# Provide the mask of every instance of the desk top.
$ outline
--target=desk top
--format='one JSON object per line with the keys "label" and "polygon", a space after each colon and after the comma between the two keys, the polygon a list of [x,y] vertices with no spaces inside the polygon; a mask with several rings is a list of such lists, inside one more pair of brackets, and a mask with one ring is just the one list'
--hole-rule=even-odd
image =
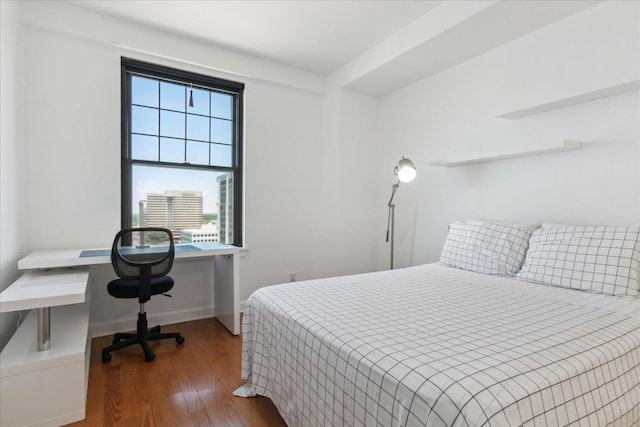
{"label": "desk top", "polygon": [[[19,270],[31,269],[52,268],[106,264],[111,264],[110,256],[87,256],[81,257],[80,253],[88,249],[62,249],[58,250],[52,250],[36,251],[17,261]],[[234,255],[239,254],[239,247],[213,242],[203,242],[201,243],[193,243],[183,244],[190,246],[195,247],[199,250],[180,250],[175,252],[175,259],[209,257],[219,255]],[[104,248],[99,248],[94,250],[104,250]],[[176,247],[182,246],[179,243]]]}
{"label": "desk top", "polygon": [[89,272],[88,268],[79,268],[75,269],[64,269],[48,271],[28,271],[0,294],[0,312],[9,312],[44,307],[83,303],[86,299],[86,292]]}

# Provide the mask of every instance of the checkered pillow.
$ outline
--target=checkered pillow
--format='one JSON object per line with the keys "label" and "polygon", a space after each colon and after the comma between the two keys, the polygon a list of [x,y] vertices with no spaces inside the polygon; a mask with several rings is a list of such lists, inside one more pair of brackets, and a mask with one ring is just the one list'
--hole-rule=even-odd
{"label": "checkered pillow", "polygon": [[613,226],[557,226],[535,230],[531,238],[529,249],[524,266],[517,275],[519,279],[531,282],[611,295],[637,295],[639,288],[640,249],[640,226],[619,227]]}
{"label": "checkered pillow", "polygon": [[531,232],[527,231],[521,227],[514,225],[486,222],[462,222],[458,221],[451,224],[441,255],[440,261],[442,265],[487,274],[503,276],[513,276],[518,271],[524,262]]}

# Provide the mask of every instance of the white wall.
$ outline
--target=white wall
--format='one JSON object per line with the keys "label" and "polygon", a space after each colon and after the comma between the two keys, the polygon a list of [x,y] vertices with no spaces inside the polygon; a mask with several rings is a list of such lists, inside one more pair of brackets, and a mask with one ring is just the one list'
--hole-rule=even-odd
{"label": "white wall", "polygon": [[[304,94],[267,85],[254,84],[248,96],[255,100],[247,111],[246,120],[253,127],[247,131],[246,156],[246,231],[249,254],[241,264],[242,289],[240,299],[244,300],[260,286],[287,281],[289,273],[295,273],[298,280],[358,273],[372,270],[374,262],[371,207],[375,199],[375,187],[370,184],[375,172],[375,127],[377,99],[340,89],[319,98],[314,94]],[[267,128],[272,134],[267,142],[259,133]],[[280,108],[273,108],[274,97],[280,97]]]}
{"label": "white wall", "polygon": [[341,275],[372,271],[377,249],[376,241],[381,241],[384,237],[384,230],[380,230],[375,227],[375,212],[379,212],[379,207],[376,203],[377,189],[374,178],[380,168],[376,141],[378,137],[377,132],[378,102],[377,98],[342,89],[340,93],[338,155],[339,157],[337,203],[340,215],[336,221],[338,228],[336,232],[338,240],[333,242],[335,258],[331,261],[337,268],[336,272]]}
{"label": "white wall", "polygon": [[245,225],[246,243],[250,251],[241,264],[242,289],[240,299],[244,300],[256,289],[262,285],[288,281],[288,273],[296,273],[299,280],[320,275],[327,266],[322,240],[327,223],[323,213],[322,179],[323,175],[322,148],[322,97],[316,94],[302,92],[266,84],[254,84],[247,90],[245,173]]}
{"label": "white wall", "polygon": [[[0,89],[0,250],[0,290],[4,289],[19,277],[16,261],[26,252],[23,238],[24,226],[23,214],[25,209],[24,198],[26,190],[24,175],[24,155],[20,113],[22,104],[20,100],[21,90],[21,49],[20,6],[18,2],[3,0],[0,4]],[[17,325],[18,313],[5,313],[0,315],[0,350],[4,347]]]}
{"label": "white wall", "polygon": [[[348,238],[334,233],[342,229],[333,213],[351,209],[351,196],[343,197],[342,192],[353,193],[353,183],[343,189],[330,181],[334,168],[341,168],[341,154],[350,159],[354,154],[349,147],[328,153],[324,147],[324,77],[100,16],[63,3],[49,2],[26,2],[24,6],[25,82],[25,125],[27,180],[25,223],[21,230],[26,240],[26,251],[51,248],[107,247],[120,226],[120,57],[125,56],[239,81],[245,82],[245,236],[248,249],[240,264],[240,299],[244,300],[258,287],[287,281],[290,272],[296,272],[298,280],[372,270],[374,261],[372,248],[361,251],[363,242],[371,247],[366,222],[345,214],[354,223]],[[204,261],[176,263],[173,274],[177,284],[172,299],[154,298],[148,308],[151,323],[159,314],[177,321],[211,314],[213,295],[202,285],[211,279],[211,267]],[[116,301],[106,294],[106,282],[115,276],[108,266],[92,269],[92,328],[103,333],[120,328],[123,321],[130,326],[138,307],[136,302]],[[367,114],[374,112],[375,100],[353,95],[354,107],[367,106],[369,113],[359,113],[355,126],[367,126]],[[340,179],[355,183],[367,180],[348,168],[342,168]],[[350,129],[341,129],[335,137],[340,138],[343,132],[356,147],[365,141],[347,135]],[[332,263],[341,254],[358,254],[348,262]],[[371,189],[368,198],[373,199],[376,193]]]}
{"label": "white wall", "polygon": [[[553,221],[586,224],[629,224],[639,222],[640,164],[640,95],[637,91],[514,120],[495,118],[500,114],[574,95],[640,79],[640,2],[606,2],[382,98],[379,107],[380,158],[389,164],[380,166],[378,204],[382,206],[388,196],[387,187],[393,183],[392,166],[403,154],[416,162],[418,176],[414,182],[400,185],[396,200],[396,262],[398,267],[436,261],[450,222],[471,217],[514,221]],[[565,139],[582,141],[584,148],[578,151],[449,168],[429,167],[429,162],[448,157],[502,149],[559,143]],[[388,262],[388,246],[379,245],[377,267],[384,268]],[[376,220],[381,230],[385,227],[386,212],[380,211]]]}

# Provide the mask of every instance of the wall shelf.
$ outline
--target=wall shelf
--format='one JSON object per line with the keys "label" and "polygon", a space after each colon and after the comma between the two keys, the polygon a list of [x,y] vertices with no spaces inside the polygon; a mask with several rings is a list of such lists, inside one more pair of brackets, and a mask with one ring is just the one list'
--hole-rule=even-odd
{"label": "wall shelf", "polygon": [[578,104],[624,93],[640,89],[640,78],[632,81],[601,89],[596,90],[546,103],[533,106],[502,114],[495,117],[506,119],[517,119],[536,114],[566,107]]}
{"label": "wall shelf", "polygon": [[577,150],[582,147],[582,143],[577,141],[565,140],[561,144],[525,149],[496,151],[463,156],[446,160],[436,161],[429,163],[430,166],[449,167],[466,165],[493,161],[532,156],[553,153]]}

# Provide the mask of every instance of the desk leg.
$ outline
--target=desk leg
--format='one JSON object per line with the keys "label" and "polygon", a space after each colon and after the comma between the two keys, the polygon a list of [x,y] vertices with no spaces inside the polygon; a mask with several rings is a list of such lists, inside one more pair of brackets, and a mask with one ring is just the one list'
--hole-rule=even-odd
{"label": "desk leg", "polygon": [[236,254],[232,255],[218,255],[214,256],[214,292],[215,316],[232,334],[237,335],[240,333],[239,308],[239,256]]}
{"label": "desk leg", "polygon": [[38,308],[38,351],[44,351],[50,349],[50,307],[45,307],[41,308]]}

